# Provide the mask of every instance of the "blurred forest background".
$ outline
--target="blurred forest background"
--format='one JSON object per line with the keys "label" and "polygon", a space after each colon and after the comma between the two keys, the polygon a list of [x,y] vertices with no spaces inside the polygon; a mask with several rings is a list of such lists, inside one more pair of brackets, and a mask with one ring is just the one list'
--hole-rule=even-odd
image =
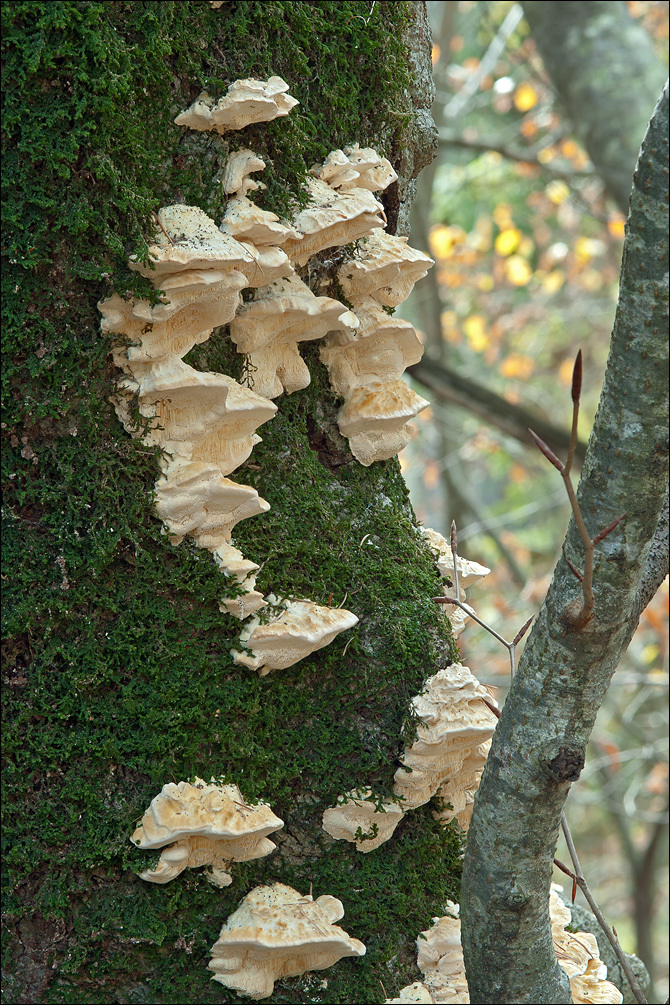
{"label": "blurred forest background", "polygon": [[[417,433],[400,459],[419,520],[448,537],[451,519],[457,522],[460,554],[494,570],[467,598],[481,617],[508,639],[541,606],[570,516],[562,480],[536,449],[525,432],[527,411],[567,434],[571,412],[570,383],[576,350],[583,349],[585,373],[579,438],[586,444],[599,398],[615,311],[625,215],[610,198],[558,101],[519,4],[507,2],[428,2],[433,34],[433,62],[437,93],[433,113],[441,135],[438,159],[420,175],[412,225],[411,245],[429,252],[437,265],[399,312],[415,324],[425,343],[425,359],[414,369],[415,389],[433,403],[416,419]],[[657,1002],[668,996],[668,580],[646,610],[600,713],[580,781],[572,788],[566,812],[592,890],[627,951],[639,953],[652,973]],[[471,620],[459,641],[465,663],[504,702],[509,671],[507,651]],[[627,10],[651,38],[660,63],[668,63],[668,3],[632,0]],[[559,845],[558,858],[568,861],[567,850]]]}

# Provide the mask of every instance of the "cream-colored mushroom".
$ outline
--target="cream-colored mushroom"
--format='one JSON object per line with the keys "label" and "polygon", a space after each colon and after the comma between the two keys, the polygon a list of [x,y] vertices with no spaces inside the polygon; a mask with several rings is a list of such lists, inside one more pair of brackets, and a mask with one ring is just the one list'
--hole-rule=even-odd
{"label": "cream-colored mushroom", "polygon": [[259,565],[244,558],[241,552],[228,542],[220,544],[213,552],[214,559],[224,574],[233,577],[244,588],[246,592],[234,598],[223,598],[219,606],[221,611],[225,611],[242,620],[267,604],[261,593],[255,590],[256,573],[261,569]]}
{"label": "cream-colored mushroom", "polygon": [[372,229],[384,226],[386,219],[382,205],[369,190],[361,188],[338,192],[324,182],[311,177],[306,183],[311,197],[308,205],[293,218],[293,227],[304,236],[299,239],[289,239],[282,247],[294,263],[304,265],[312,255],[327,248],[351,244],[369,233]]}
{"label": "cream-colored mushroom", "polygon": [[387,159],[380,156],[371,148],[362,148],[357,144],[341,150],[332,151],[322,165],[315,165],[311,172],[319,179],[335,189],[348,190],[359,188],[375,192],[386,189],[398,176]]}
{"label": "cream-colored mushroom", "polygon": [[252,654],[231,650],[234,662],[258,671],[260,677],[275,669],[288,668],[314,652],[330,644],[339,633],[355,626],[358,622],[357,616],[341,608],[333,608],[320,606],[309,600],[289,601],[279,601],[272,595],[268,595],[268,602],[277,605],[281,603],[283,610],[274,620],[262,624],[258,616],[251,618],[239,639]]}
{"label": "cream-colored mushroom", "polygon": [[[430,528],[422,527],[420,529],[431,549],[436,555],[436,563],[438,570],[443,577],[453,580],[454,576],[454,565],[453,554],[449,542],[438,532]],[[457,556],[457,564],[459,583],[463,588],[468,588],[490,573],[490,569],[478,563]]]}
{"label": "cream-colored mushroom", "polygon": [[267,998],[273,993],[275,981],[283,977],[297,976],[308,971],[326,969],[345,957],[365,955],[365,946],[333,923],[343,918],[344,910],[340,901],[330,896],[319,896],[315,902],[310,894],[304,896],[290,887],[277,883],[270,886],[257,887],[245,897],[238,908],[228,919],[211,951],[212,959],[208,966],[214,973],[213,979],[231,989],[255,999]]}
{"label": "cream-colored mushroom", "polygon": [[338,424],[341,434],[348,438],[350,448],[354,456],[365,466],[394,456],[407,445],[414,431],[408,421],[424,408],[428,407],[429,403],[413,391],[400,379],[386,384],[376,383],[354,389],[348,396],[338,415]]}
{"label": "cream-colored mushroom", "polygon": [[398,381],[407,367],[419,361],[423,353],[423,348],[412,325],[408,322],[388,315],[378,304],[369,298],[355,305],[355,312],[360,324],[356,339],[349,334],[330,333],[320,355],[328,370],[330,384],[335,392],[346,397],[355,389],[374,384],[387,384]]}
{"label": "cream-colored mushroom", "polygon": [[238,197],[228,200],[220,229],[240,241],[253,243],[257,248],[280,245],[290,238],[299,239],[300,235],[292,228],[281,224],[276,214],[261,209],[246,197]]}
{"label": "cream-colored mushroom", "polygon": [[418,721],[417,738],[401,758],[402,767],[396,771],[394,788],[395,794],[404,797],[403,809],[407,810],[424,804],[430,800],[447,780],[454,779],[451,790],[453,794],[459,788],[458,778],[468,753],[493,736],[497,720],[481,698],[491,700],[489,692],[477,681],[468,668],[460,665],[450,665],[427,680],[422,694],[412,699],[412,710]]}
{"label": "cream-colored mushroom", "polygon": [[195,783],[167,783],[153,800],[131,838],[132,843],[144,850],[164,849],[156,869],[146,870],[139,876],[146,881],[163,884],[169,882],[187,868],[208,867],[204,874],[210,882],[219,887],[230,885],[232,879],[228,872],[231,862],[245,861],[266,856],[277,847],[266,836],[284,825],[267,804],[247,805],[236,784],[218,785],[213,778],[211,785],[196,777]]}
{"label": "cream-colored mushroom", "polygon": [[553,942],[559,965],[568,975],[573,1003],[612,1003],[618,1005],[623,1001],[623,995],[611,982],[607,981],[607,966],[599,959],[599,950],[596,938],[592,933],[577,932],[573,934],[565,930],[571,921],[571,912],[568,906],[558,895],[562,888],[556,884],[552,884],[550,895],[549,910]]}
{"label": "cream-colored mushroom", "polygon": [[406,238],[389,234],[381,229],[376,229],[365,238],[359,251],[338,269],[338,279],[348,300],[355,302],[370,297],[380,304],[389,307],[396,307],[407,298],[416,282],[423,278],[434,263],[429,256],[409,246]]}
{"label": "cream-colored mushroom", "polygon": [[272,76],[266,81],[249,78],[235,81],[229,87],[226,95],[216,102],[204,90],[189,108],[175,117],[175,124],[199,131],[214,131],[220,134],[233,130],[238,130],[255,123],[271,121],[277,117],[287,115],[299,102],[287,93],[289,85],[278,76]]}
{"label": "cream-colored mushroom", "polygon": [[268,511],[270,507],[252,487],[234,482],[221,475],[219,466],[213,463],[179,462],[167,464],[164,476],[156,484],[156,512],[165,524],[172,543],[177,545],[188,535],[192,536],[200,547],[213,551],[230,541],[233,529],[238,522]]}
{"label": "cream-colored mushroom", "polygon": [[417,948],[417,966],[422,971],[425,983],[437,1002],[470,1003],[461,944],[461,924],[458,918],[459,906],[447,901],[446,910],[457,917],[446,915],[440,918],[434,918],[431,928],[421,933],[416,942]]}
{"label": "cream-colored mushroom", "polygon": [[230,333],[238,351],[250,355],[253,388],[264,397],[273,398],[285,391],[289,393],[306,387],[310,381],[309,370],[299,354],[298,342],[322,338],[328,331],[337,330],[350,333],[358,323],[357,318],[339,301],[326,297],[317,297],[296,275],[260,288],[253,299],[244,305],[230,325]]}
{"label": "cream-colored mushroom", "polygon": [[490,747],[492,741],[488,740],[468,751],[460,766],[458,773],[447,778],[437,790],[436,795],[446,805],[434,814],[434,818],[446,824],[455,818],[463,830],[467,830],[471,818],[475,795],[479,785]]}
{"label": "cream-colored mushroom", "polygon": [[149,262],[145,264],[132,257],[129,262],[130,268],[153,280],[156,286],[162,282],[165,276],[180,272],[205,269],[227,272],[232,269],[239,269],[249,262],[249,253],[234,238],[220,232],[214,221],[198,207],[176,204],[160,209],[157,215],[160,226],[154,243],[149,248]]}
{"label": "cream-colored mushroom", "polygon": [[264,161],[249,149],[241,149],[230,154],[225,164],[222,181],[222,188],[226,194],[246,197],[249,191],[256,191],[265,187],[263,183],[250,178],[250,175],[264,169],[266,165]]}
{"label": "cream-colored mushroom", "polygon": [[374,850],[391,837],[404,814],[402,808],[397,804],[389,801],[379,804],[374,800],[370,789],[352,790],[338,800],[338,805],[325,811],[323,815],[323,829],[335,839],[355,842],[357,850],[366,853]]}

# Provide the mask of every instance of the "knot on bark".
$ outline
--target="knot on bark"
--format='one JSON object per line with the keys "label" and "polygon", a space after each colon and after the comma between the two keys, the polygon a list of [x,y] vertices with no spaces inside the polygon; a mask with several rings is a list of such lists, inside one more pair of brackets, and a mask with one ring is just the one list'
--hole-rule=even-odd
{"label": "knot on bark", "polygon": [[557,782],[573,782],[578,779],[585,762],[585,754],[583,748],[576,748],[560,747],[555,757],[547,763],[547,767],[550,773]]}

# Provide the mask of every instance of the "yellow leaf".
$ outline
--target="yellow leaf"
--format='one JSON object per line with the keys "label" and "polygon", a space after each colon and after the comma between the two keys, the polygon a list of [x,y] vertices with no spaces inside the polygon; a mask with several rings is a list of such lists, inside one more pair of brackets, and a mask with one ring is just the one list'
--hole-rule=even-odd
{"label": "yellow leaf", "polygon": [[437,258],[445,259],[452,256],[454,246],[465,241],[467,234],[463,229],[457,226],[449,226],[441,225],[432,228],[429,235],[429,243],[432,254]]}
{"label": "yellow leaf", "polygon": [[551,295],[557,292],[561,289],[565,282],[565,274],[559,269],[555,269],[545,277],[542,283],[542,288],[544,292]]}
{"label": "yellow leaf", "polygon": [[522,232],[516,228],[506,228],[499,233],[495,241],[495,251],[502,256],[507,256],[516,251],[522,239]]}
{"label": "yellow leaf", "polygon": [[625,220],[623,216],[617,216],[612,217],[608,220],[607,229],[611,236],[619,239],[623,239],[625,232]]}
{"label": "yellow leaf", "polygon": [[531,267],[526,260],[519,255],[513,255],[505,260],[505,274],[508,281],[515,286],[526,286],[532,277],[532,271]]}
{"label": "yellow leaf", "polygon": [[509,227],[513,227],[513,222],[511,214],[511,205],[504,203],[500,203],[493,209],[493,219],[495,223],[501,231]]}
{"label": "yellow leaf", "polygon": [[555,146],[549,145],[538,152],[537,157],[538,161],[542,164],[546,164],[555,158],[557,151]]}
{"label": "yellow leaf", "polygon": [[522,136],[526,139],[532,139],[538,132],[539,128],[537,122],[532,118],[527,118],[521,123],[520,130]]}
{"label": "yellow leaf", "polygon": [[574,360],[570,358],[566,358],[560,365],[558,372],[558,379],[561,384],[566,387],[571,386],[574,366]]}
{"label": "yellow leaf", "polygon": [[463,330],[472,349],[477,352],[481,352],[490,345],[490,339],[486,331],[484,318],[480,315],[471,315],[463,322]]}
{"label": "yellow leaf", "polygon": [[533,108],[538,103],[538,97],[537,93],[531,84],[526,82],[520,84],[516,89],[514,95],[514,104],[517,110],[521,112],[526,112]]}
{"label": "yellow leaf", "polygon": [[586,264],[595,257],[603,253],[605,246],[602,241],[582,236],[576,239],[574,247],[575,254],[577,261],[581,264]]}
{"label": "yellow leaf", "polygon": [[525,482],[528,478],[528,472],[521,464],[514,464],[510,469],[508,475],[510,481],[514,483],[520,483]]}
{"label": "yellow leaf", "polygon": [[524,236],[519,246],[518,250],[519,254],[526,258],[530,257],[534,251],[535,247],[534,243],[530,237]]}
{"label": "yellow leaf", "polygon": [[548,197],[553,204],[559,205],[569,198],[570,190],[567,184],[563,180],[555,179],[548,183],[545,190]]}
{"label": "yellow leaf", "polygon": [[526,380],[532,375],[534,369],[535,363],[531,357],[520,354],[511,354],[500,364],[500,371],[503,376],[511,378],[516,378]]}
{"label": "yellow leaf", "polygon": [[495,287],[495,281],[491,275],[479,275],[476,284],[478,289],[483,292],[489,292]]}
{"label": "yellow leaf", "polygon": [[590,267],[582,272],[578,280],[581,287],[590,292],[596,292],[602,288],[603,284],[603,278],[599,270]]}
{"label": "yellow leaf", "polygon": [[432,460],[426,463],[424,468],[422,481],[427,489],[435,489],[439,484],[440,469],[439,465],[436,461]]}
{"label": "yellow leaf", "polygon": [[434,43],[432,47],[432,51],[431,56],[432,60],[432,64],[435,65],[440,58],[441,52],[440,44]]}

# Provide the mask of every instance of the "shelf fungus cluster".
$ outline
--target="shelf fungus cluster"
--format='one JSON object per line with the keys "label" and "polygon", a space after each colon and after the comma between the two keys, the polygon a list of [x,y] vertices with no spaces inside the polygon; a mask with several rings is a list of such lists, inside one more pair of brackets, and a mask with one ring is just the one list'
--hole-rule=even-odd
{"label": "shelf fungus cluster", "polygon": [[181,874],[185,869],[206,866],[205,876],[216,887],[227,887],[233,881],[229,871],[231,863],[258,859],[271,853],[277,846],[266,836],[283,827],[283,821],[275,815],[268,804],[247,805],[236,784],[218,785],[213,781],[210,785],[197,778],[194,783],[168,783],[152,801],[131,839],[136,846],[146,851],[162,849],[157,867],[141,872],[140,877],[148,882],[164,884]]}
{"label": "shelf fungus cluster", "polygon": [[348,792],[337,806],[324,811],[323,828],[334,838],[356,842],[357,849],[363,852],[372,851],[391,837],[405,812],[426,804],[436,795],[443,807],[435,816],[445,824],[455,818],[463,828],[467,828],[476,791],[497,720],[482,699],[491,700],[489,692],[478,682],[467,667],[452,664],[427,680],[423,693],[412,700],[412,710],[417,726],[417,738],[401,757],[401,764],[394,776],[394,795],[398,801],[375,804],[368,790]]}
{"label": "shelf fungus cluster", "polygon": [[[454,557],[449,542],[439,533],[429,528],[424,527],[420,529],[427,543],[435,556],[435,563],[440,574],[445,581],[443,588],[443,595],[452,598],[456,597],[454,570]],[[470,561],[457,556],[456,561],[461,601],[465,604],[466,598],[464,590],[489,574],[490,570],[476,562]],[[469,617],[467,613],[454,605],[450,605],[446,608],[447,616],[450,622],[453,636],[457,637],[466,625]]]}
{"label": "shelf fungus cluster", "polygon": [[[430,929],[421,933],[417,941],[417,965],[424,979],[402,989],[397,998],[387,1000],[388,1005],[392,1002],[431,1002],[467,1005],[470,1001],[461,946],[461,925],[458,905],[448,902],[446,908],[451,914],[434,919]],[[593,934],[580,932],[574,934],[564,931],[571,920],[571,911],[556,893],[562,888],[552,885],[549,907],[552,934],[558,963],[568,975],[572,1000],[575,1005],[589,1005],[597,1003],[611,1003],[617,1005],[623,1001],[623,994],[607,979],[607,968],[599,958],[597,940]]]}
{"label": "shelf fungus cluster", "polygon": [[320,896],[316,900],[282,884],[257,887],[246,896],[238,908],[228,919],[211,951],[212,958],[208,966],[214,973],[213,980],[255,1000],[268,997],[273,993],[275,981],[282,977],[297,976],[309,971],[326,969],[345,957],[359,957],[365,955],[366,947],[335,924],[345,914],[341,902],[332,896]]}

